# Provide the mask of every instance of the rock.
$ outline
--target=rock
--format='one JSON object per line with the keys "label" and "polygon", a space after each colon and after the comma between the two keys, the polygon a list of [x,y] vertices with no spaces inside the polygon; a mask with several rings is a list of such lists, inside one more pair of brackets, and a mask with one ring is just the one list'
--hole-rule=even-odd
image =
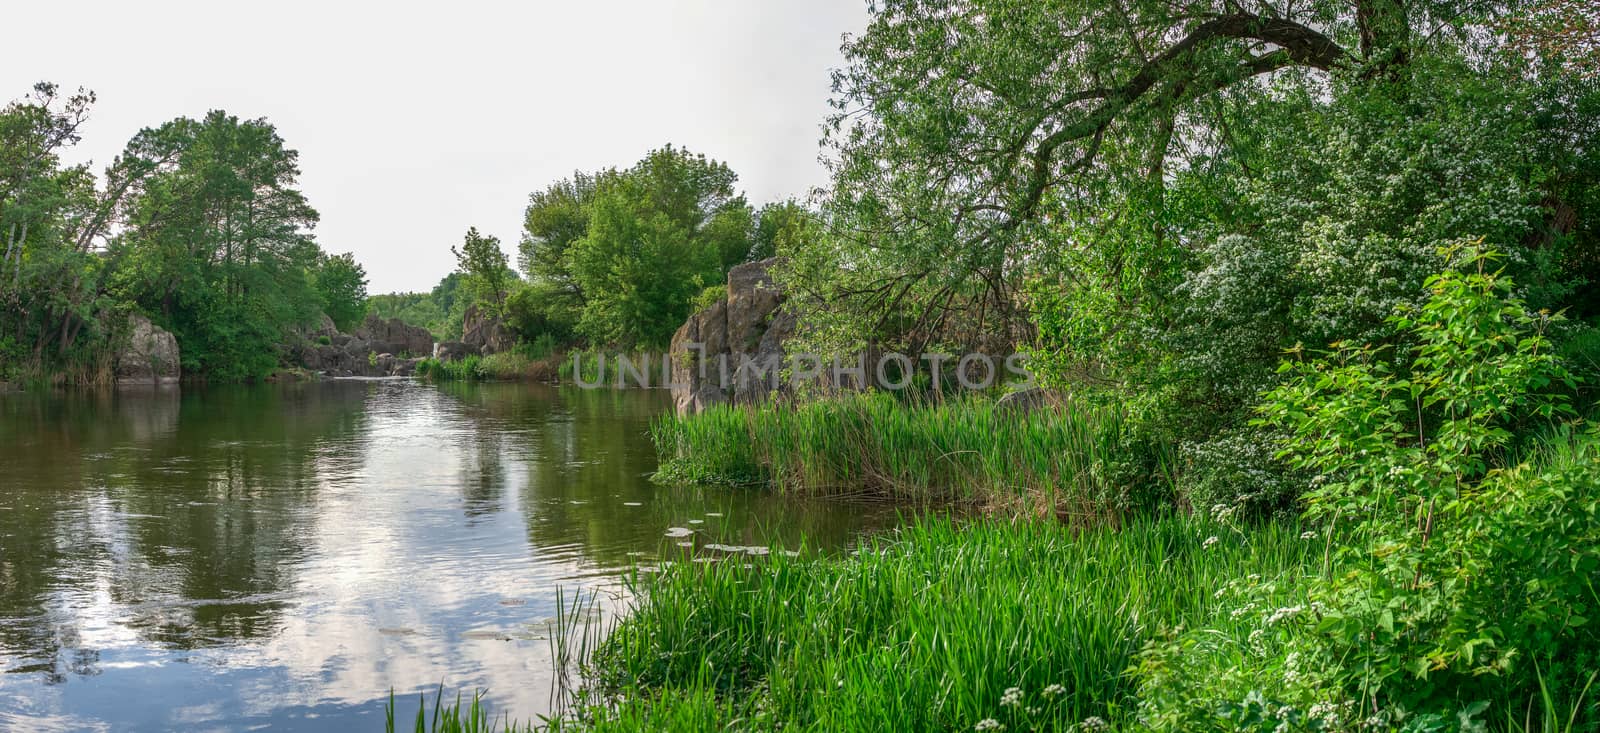
{"label": "rock", "polygon": [[468,356],[479,355],[479,350],[477,346],[458,341],[439,342],[434,348],[434,358],[443,361],[457,361]]}
{"label": "rock", "polygon": [[777,373],[784,359],[783,341],[794,332],[795,318],[782,308],[783,299],[769,272],[777,257],[736,266],[729,271],[726,298],[693,315],[674,333],[668,353],[672,378],[671,390],[678,413],[691,414],[726,401],[749,402],[760,400],[779,388]]}
{"label": "rock", "polygon": [[432,354],[434,341],[431,333],[425,328],[410,325],[396,318],[382,319],[375,315],[369,314],[363,324],[354,331],[354,338],[366,342],[368,350],[382,353],[386,352],[414,357]]}
{"label": "rock", "polygon": [[156,326],[147,318],[139,314],[129,315],[126,341],[115,357],[114,373],[117,384],[167,384],[176,383],[180,376],[180,353],[176,338],[170,333]]}
{"label": "rock", "polygon": [[515,345],[515,335],[499,318],[488,316],[480,312],[475,304],[468,307],[464,313],[462,342],[476,348],[479,354],[486,355],[509,350]]}

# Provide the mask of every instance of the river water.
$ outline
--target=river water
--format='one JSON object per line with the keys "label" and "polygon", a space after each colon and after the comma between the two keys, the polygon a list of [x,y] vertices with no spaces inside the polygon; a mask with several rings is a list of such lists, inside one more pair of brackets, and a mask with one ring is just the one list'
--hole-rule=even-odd
{"label": "river water", "polygon": [[623,607],[622,575],[661,563],[739,557],[704,545],[842,548],[894,520],[893,509],[783,500],[762,492],[665,488],[648,481],[657,461],[648,437],[649,421],[671,407],[662,391],[589,391],[516,384],[435,386],[406,380],[337,380],[302,384],[105,393],[0,396],[0,730],[381,730],[389,691],[401,696],[401,718],[414,714],[418,691],[485,690],[489,707],[526,719],[551,710],[556,677],[550,634],[558,603],[581,596],[612,612]]}

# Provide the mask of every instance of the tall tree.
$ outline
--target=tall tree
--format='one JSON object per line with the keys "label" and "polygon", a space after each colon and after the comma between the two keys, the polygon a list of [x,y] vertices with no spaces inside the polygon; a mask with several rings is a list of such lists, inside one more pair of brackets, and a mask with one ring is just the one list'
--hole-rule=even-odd
{"label": "tall tree", "polygon": [[309,276],[322,255],[310,233],[319,216],[296,187],[299,172],[296,152],[288,148],[266,120],[244,120],[215,110],[200,121],[181,117],[160,127],[141,131],[129,145],[123,158],[140,161],[154,172],[139,183],[125,213],[128,229],[123,242],[127,263],[118,277],[123,292],[170,326],[179,337],[186,368],[222,378],[245,378],[259,375],[277,366],[276,346],[290,328],[314,319],[318,302]]}
{"label": "tall tree", "polygon": [[507,258],[497,237],[481,235],[474,226],[468,230],[461,247],[451,247],[457,261],[457,271],[461,276],[470,298],[482,308],[495,315],[502,315],[514,275],[508,268]]}

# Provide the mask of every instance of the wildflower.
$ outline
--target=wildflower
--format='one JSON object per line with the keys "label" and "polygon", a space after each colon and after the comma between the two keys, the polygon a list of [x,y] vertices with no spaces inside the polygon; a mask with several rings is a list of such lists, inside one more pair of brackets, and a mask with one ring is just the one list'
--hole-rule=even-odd
{"label": "wildflower", "polygon": [[1051,684],[1043,689],[1042,694],[1048,697],[1055,697],[1065,693],[1065,687],[1059,684]]}
{"label": "wildflower", "polygon": [[1000,701],[1001,705],[1007,707],[1017,707],[1021,705],[1022,699],[1022,691],[1016,687],[1010,687],[1005,690]]}
{"label": "wildflower", "polygon": [[1037,716],[1040,712],[1040,708],[1032,706],[1026,708],[1027,714],[1031,717]]}
{"label": "wildflower", "polygon": [[1276,609],[1268,618],[1267,625],[1273,625],[1281,621],[1291,619],[1297,616],[1305,610],[1304,606],[1298,605]]}
{"label": "wildflower", "polygon": [[1083,720],[1079,727],[1083,731],[1103,731],[1109,729],[1109,724],[1103,719],[1097,716],[1092,716]]}
{"label": "wildflower", "polygon": [[976,731],[1001,731],[1005,730],[1005,725],[992,718],[988,718],[979,721],[975,727]]}
{"label": "wildflower", "polygon": [[1300,537],[1303,540],[1311,540],[1316,538],[1317,534],[1315,531],[1306,531],[1301,534]]}
{"label": "wildflower", "polygon": [[1209,537],[1203,542],[1202,547],[1204,549],[1209,549],[1219,541],[1219,538],[1214,535]]}

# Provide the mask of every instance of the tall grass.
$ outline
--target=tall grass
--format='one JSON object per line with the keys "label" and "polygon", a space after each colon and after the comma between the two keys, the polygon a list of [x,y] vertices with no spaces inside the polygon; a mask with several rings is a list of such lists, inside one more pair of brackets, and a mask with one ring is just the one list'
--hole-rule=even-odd
{"label": "tall grass", "polygon": [[1274,525],[1247,533],[1180,519],[1140,522],[1123,530],[1074,531],[1061,525],[988,521],[964,527],[947,520],[921,521],[844,559],[789,558],[778,554],[747,568],[743,561],[673,565],[663,573],[636,576],[638,606],[599,649],[589,671],[611,704],[588,708],[587,720],[600,730],[647,722],[653,730],[711,730],[743,719],[749,727],[794,730],[970,730],[991,718],[1013,730],[1060,729],[1094,716],[1113,722],[1126,720],[1135,703],[1128,670],[1140,648],[1169,629],[1210,619],[1214,591],[1231,579],[1256,574],[1279,579],[1287,589],[1318,568],[1322,544],[1303,540],[1293,527]]}
{"label": "tall grass", "polygon": [[1096,516],[1114,515],[1132,504],[1156,504],[1172,495],[1173,453],[1169,446],[1135,439],[1125,416],[1116,409],[1066,406],[1009,412],[982,398],[909,406],[887,394],[872,393],[794,404],[783,403],[763,406],[718,406],[694,416],[664,416],[653,427],[653,438],[665,460],[659,476],[667,481],[737,485],[770,485],[782,492],[834,495],[869,493],[916,499],[978,499],[1041,496],[1063,511]]}

